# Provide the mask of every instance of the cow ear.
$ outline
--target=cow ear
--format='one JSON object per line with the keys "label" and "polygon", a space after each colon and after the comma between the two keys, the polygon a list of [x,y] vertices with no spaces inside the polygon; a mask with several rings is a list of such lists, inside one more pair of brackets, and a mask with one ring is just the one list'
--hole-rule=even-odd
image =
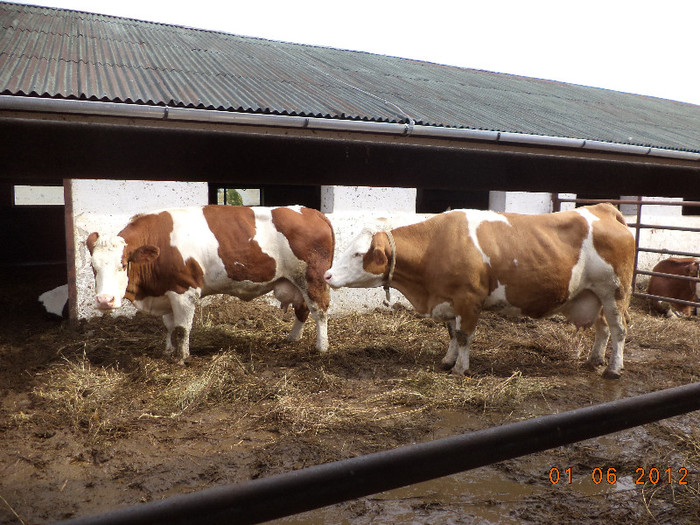
{"label": "cow ear", "polygon": [[373,259],[376,264],[380,266],[387,264],[388,260],[386,255],[383,249],[377,248],[376,247],[373,251]]}
{"label": "cow ear", "polygon": [[160,251],[158,247],[150,245],[147,245],[138,247],[130,256],[128,261],[140,264],[150,263],[154,261],[159,257]]}
{"label": "cow ear", "polygon": [[95,245],[100,235],[96,232],[92,232],[88,237],[86,241],[86,245],[90,254],[91,255],[92,255]]}

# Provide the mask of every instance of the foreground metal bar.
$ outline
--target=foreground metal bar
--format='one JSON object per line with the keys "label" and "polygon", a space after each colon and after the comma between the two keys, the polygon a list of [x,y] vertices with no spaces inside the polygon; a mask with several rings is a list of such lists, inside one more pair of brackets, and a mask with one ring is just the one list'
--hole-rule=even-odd
{"label": "foreground metal bar", "polygon": [[65,522],[64,525],[169,524],[248,524],[257,523],[448,475],[559,446],[622,430],[700,409],[700,382],[688,385],[484,430],[336,462],[236,485],[211,489]]}

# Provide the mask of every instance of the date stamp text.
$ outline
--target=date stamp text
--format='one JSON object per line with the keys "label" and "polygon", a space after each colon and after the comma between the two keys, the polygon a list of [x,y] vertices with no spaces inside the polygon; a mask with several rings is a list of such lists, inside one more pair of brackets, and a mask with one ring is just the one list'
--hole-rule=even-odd
{"label": "date stamp text", "polygon": [[[589,473],[574,473],[571,467],[559,469],[558,467],[552,467],[549,472],[549,480],[553,485],[562,484],[570,484],[579,479],[585,478],[589,476],[593,483],[597,485],[604,484],[615,484],[620,474],[617,469],[612,467],[606,468],[597,467],[592,469]],[[640,467],[635,470],[633,477],[635,485],[657,485],[661,484],[676,485],[688,485],[688,469],[684,467],[676,468],[660,468],[656,467],[644,468]]]}

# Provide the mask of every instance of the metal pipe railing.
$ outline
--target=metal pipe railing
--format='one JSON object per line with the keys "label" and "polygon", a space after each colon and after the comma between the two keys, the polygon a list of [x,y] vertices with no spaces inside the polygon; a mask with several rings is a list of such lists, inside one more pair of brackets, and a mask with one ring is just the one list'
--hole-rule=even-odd
{"label": "metal pipe railing", "polygon": [[400,487],[472,469],[528,454],[627,429],[700,409],[700,382],[683,386],[511,424],[327,464],[231,486],[211,489],[96,515],[65,521],[62,525],[110,525],[243,524],[259,523]]}
{"label": "metal pipe railing", "polygon": [[700,258],[700,254],[692,252],[674,251],[675,250],[659,249],[639,247],[637,250],[651,253],[655,253],[667,255],[676,255],[686,257],[696,258]]}
{"label": "metal pipe railing", "polygon": [[669,302],[671,303],[684,305],[691,306],[700,307],[700,303],[698,302],[688,301],[680,299],[674,298],[670,298],[663,296],[654,295],[641,292],[637,292],[635,295],[642,298],[646,298]]}
{"label": "metal pipe railing", "polygon": [[637,270],[637,273],[640,274],[652,276],[666,277],[681,280],[700,282],[700,278],[696,277],[673,274],[658,272],[651,271]]}

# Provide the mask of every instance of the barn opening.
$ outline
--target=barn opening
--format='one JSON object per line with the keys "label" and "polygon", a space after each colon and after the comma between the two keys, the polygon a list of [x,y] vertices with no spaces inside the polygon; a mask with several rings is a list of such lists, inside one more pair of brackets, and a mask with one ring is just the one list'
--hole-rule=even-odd
{"label": "barn opening", "polygon": [[0,181],[0,225],[0,237],[4,248],[0,253],[0,266],[66,266],[66,256],[64,209],[62,184],[50,179],[28,179],[23,178],[12,181]]}
{"label": "barn opening", "polygon": [[321,205],[321,187],[312,185],[277,185],[269,184],[247,185],[235,182],[219,182],[209,183],[209,204],[245,205],[250,206],[271,206],[300,205],[320,209]]}

